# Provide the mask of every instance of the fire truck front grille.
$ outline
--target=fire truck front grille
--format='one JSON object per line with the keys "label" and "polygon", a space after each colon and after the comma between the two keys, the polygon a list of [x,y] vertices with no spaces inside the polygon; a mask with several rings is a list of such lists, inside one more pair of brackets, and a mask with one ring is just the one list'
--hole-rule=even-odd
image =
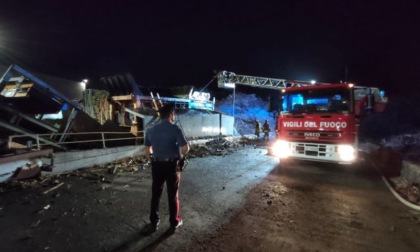
{"label": "fire truck front grille", "polygon": [[326,156],[327,152],[327,146],[323,144],[310,144],[300,143],[302,144],[297,144],[295,148],[295,152],[298,154],[300,154],[308,156]]}
{"label": "fire truck front grille", "polygon": [[339,132],[324,132],[326,131],[321,132],[317,131],[313,132],[301,131],[290,131],[289,130],[288,135],[290,138],[299,139],[309,139],[328,140],[337,139],[341,138],[341,133]]}

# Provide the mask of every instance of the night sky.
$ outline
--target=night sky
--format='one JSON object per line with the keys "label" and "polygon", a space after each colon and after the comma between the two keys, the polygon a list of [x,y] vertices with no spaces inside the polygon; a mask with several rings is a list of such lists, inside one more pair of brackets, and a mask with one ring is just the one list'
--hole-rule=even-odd
{"label": "night sky", "polygon": [[94,80],[100,77],[130,72],[141,86],[175,86],[188,85],[202,87],[211,80],[214,70],[227,70],[246,75],[303,80],[315,79],[322,82],[337,82],[344,80],[362,85],[378,86],[389,92],[413,93],[413,89],[418,89],[420,80],[420,4],[415,1],[279,1],[198,1],[129,1],[125,0],[77,1],[36,1],[2,0],[0,4],[0,64],[18,64],[24,67],[49,74],[76,80],[86,78]]}

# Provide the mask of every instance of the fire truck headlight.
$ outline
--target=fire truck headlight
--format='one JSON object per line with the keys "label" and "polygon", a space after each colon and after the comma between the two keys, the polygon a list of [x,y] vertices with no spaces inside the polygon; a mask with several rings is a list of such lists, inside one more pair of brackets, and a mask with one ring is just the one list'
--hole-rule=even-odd
{"label": "fire truck headlight", "polygon": [[283,140],[279,140],[274,143],[272,147],[272,152],[275,156],[283,158],[288,157],[291,153],[290,143],[286,141]]}
{"label": "fire truck headlight", "polygon": [[340,156],[340,158],[344,161],[350,161],[354,160],[356,156],[355,155],[355,150],[353,146],[349,145],[341,145],[339,146],[338,147],[338,152]]}

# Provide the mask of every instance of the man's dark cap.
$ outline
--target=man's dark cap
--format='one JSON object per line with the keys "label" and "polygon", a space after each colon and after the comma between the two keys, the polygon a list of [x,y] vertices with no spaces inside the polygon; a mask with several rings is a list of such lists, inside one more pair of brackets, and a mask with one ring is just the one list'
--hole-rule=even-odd
{"label": "man's dark cap", "polygon": [[165,103],[167,104],[163,104],[165,105],[159,109],[159,113],[163,114],[164,115],[168,115],[174,111],[175,109],[175,107],[173,103]]}

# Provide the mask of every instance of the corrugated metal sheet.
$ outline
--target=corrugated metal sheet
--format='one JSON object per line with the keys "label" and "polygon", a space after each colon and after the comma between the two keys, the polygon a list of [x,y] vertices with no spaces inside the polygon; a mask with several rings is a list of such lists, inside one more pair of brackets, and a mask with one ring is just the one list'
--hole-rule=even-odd
{"label": "corrugated metal sheet", "polygon": [[127,74],[112,75],[114,76],[104,77],[100,78],[100,81],[104,84],[105,84],[111,96],[130,95],[130,94],[142,96],[140,95],[143,95],[140,90],[138,85],[135,81],[133,77],[130,73],[125,73]]}

